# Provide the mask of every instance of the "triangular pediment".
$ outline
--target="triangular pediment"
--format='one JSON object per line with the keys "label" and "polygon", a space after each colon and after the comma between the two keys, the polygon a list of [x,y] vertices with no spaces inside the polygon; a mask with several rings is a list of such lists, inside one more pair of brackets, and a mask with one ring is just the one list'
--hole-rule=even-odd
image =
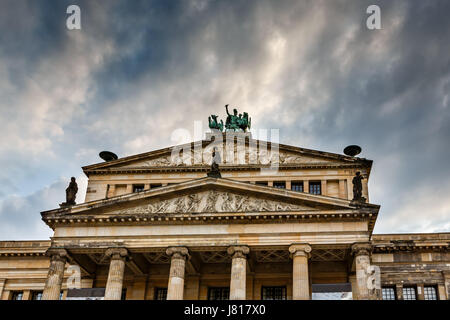
{"label": "triangular pediment", "polygon": [[348,200],[309,194],[240,182],[228,179],[203,178],[137,193],[107,199],[88,202],[68,208],[43,212],[43,215],[64,216],[68,215],[83,216],[103,215],[112,216],[132,215],[161,216],[185,214],[193,215],[204,214],[237,213],[302,212],[311,212],[349,210],[355,209]]}
{"label": "triangular pediment", "polygon": [[[279,144],[272,144],[264,141],[256,140],[246,140],[245,143],[240,144],[236,142],[230,145],[224,143],[222,147],[218,148],[221,161],[220,165],[224,167],[233,166],[241,166],[245,165],[260,166],[277,164],[281,166],[304,165],[330,165],[330,166],[354,164],[363,162],[370,165],[371,161],[366,159],[306,149]],[[217,146],[208,141],[203,140],[195,142],[128,157],[84,167],[85,172],[100,170],[108,170],[147,169],[164,167],[168,167],[207,166],[211,164],[212,155],[212,150]]]}

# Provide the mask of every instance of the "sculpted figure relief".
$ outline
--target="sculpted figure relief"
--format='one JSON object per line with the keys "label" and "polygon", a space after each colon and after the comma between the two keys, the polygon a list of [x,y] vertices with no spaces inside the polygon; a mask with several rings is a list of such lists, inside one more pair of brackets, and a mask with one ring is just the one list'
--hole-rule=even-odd
{"label": "sculpted figure relief", "polygon": [[235,212],[295,211],[311,209],[304,206],[257,198],[245,195],[235,194],[223,191],[205,191],[196,194],[192,194],[170,199],[154,201],[146,205],[132,209],[123,209],[116,213],[123,214],[154,214],[157,216],[168,213],[184,213]]}

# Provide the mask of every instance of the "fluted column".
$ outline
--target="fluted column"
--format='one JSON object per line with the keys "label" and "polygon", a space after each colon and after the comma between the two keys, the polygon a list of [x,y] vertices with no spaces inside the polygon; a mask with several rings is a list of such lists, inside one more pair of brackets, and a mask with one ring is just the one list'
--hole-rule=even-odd
{"label": "fluted column", "polygon": [[376,299],[376,291],[368,288],[368,282],[370,274],[369,272],[370,262],[370,256],[372,251],[372,247],[370,243],[355,243],[352,247],[352,254],[354,255],[354,259],[356,275],[356,282],[355,282],[358,295],[358,300],[369,300]]}
{"label": "fluted column", "polygon": [[249,252],[249,248],[246,246],[232,246],[227,249],[228,254],[232,256],[231,278],[230,285],[230,300],[246,300],[246,276],[247,260],[246,256]]}
{"label": "fluted column", "polygon": [[110,258],[110,264],[107,282],[106,286],[104,300],[121,300],[125,267],[125,262],[128,256],[128,250],[125,248],[110,248],[106,250],[105,255]]}
{"label": "fluted column", "polygon": [[66,249],[55,249],[51,248],[47,250],[46,255],[50,257],[50,264],[48,273],[43,293],[42,300],[59,300],[64,274],[65,265],[68,255]]}
{"label": "fluted column", "polygon": [[184,287],[185,269],[186,259],[189,258],[189,250],[185,247],[169,247],[166,251],[167,255],[171,256],[171,262],[169,278],[167,296],[167,300],[183,300],[184,296]]}
{"label": "fluted column", "polygon": [[310,298],[309,276],[308,269],[308,258],[310,257],[311,247],[307,244],[294,244],[289,247],[289,251],[293,260],[293,293],[292,291],[293,300],[309,300]]}

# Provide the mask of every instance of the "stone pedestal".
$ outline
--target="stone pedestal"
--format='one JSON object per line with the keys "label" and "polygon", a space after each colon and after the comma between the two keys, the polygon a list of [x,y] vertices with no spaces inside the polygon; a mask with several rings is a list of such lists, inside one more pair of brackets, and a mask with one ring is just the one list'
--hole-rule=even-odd
{"label": "stone pedestal", "polygon": [[186,259],[189,258],[189,250],[185,247],[171,247],[166,250],[167,255],[171,256],[171,262],[169,278],[167,296],[167,300],[183,300],[184,294],[184,287],[185,269]]}
{"label": "stone pedestal", "polygon": [[309,274],[308,271],[308,258],[310,257],[311,247],[307,244],[294,244],[289,247],[289,251],[293,260],[293,290],[292,294],[293,300],[310,300]]}
{"label": "stone pedestal", "polygon": [[46,255],[50,256],[50,264],[48,273],[42,297],[42,300],[59,300],[64,274],[65,265],[68,255],[66,249],[53,249],[51,248],[47,250]]}
{"label": "stone pedestal", "polygon": [[246,300],[246,275],[247,261],[246,256],[249,252],[249,248],[246,246],[233,246],[228,248],[227,252],[232,256],[231,278],[230,285],[230,300]]}
{"label": "stone pedestal", "polygon": [[110,257],[111,260],[105,292],[104,300],[121,300],[125,267],[125,262],[128,255],[128,250],[124,248],[109,248],[105,253],[106,256]]}
{"label": "stone pedestal", "polygon": [[370,264],[370,256],[372,249],[371,243],[357,243],[352,246],[352,254],[354,255],[354,259],[356,275],[356,287],[357,295],[359,300],[377,300],[377,293],[376,289],[368,287]]}

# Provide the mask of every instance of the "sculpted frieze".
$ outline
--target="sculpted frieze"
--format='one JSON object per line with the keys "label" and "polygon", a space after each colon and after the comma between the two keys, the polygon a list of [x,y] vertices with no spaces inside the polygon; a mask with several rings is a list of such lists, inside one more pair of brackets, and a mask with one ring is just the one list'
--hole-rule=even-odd
{"label": "sculpted frieze", "polygon": [[154,214],[156,215],[170,213],[217,213],[240,212],[271,212],[298,211],[311,209],[310,207],[254,197],[246,195],[237,194],[224,191],[205,191],[203,192],[190,194],[170,199],[158,200],[151,200],[148,204],[136,207],[121,210],[114,213],[121,214]]}

